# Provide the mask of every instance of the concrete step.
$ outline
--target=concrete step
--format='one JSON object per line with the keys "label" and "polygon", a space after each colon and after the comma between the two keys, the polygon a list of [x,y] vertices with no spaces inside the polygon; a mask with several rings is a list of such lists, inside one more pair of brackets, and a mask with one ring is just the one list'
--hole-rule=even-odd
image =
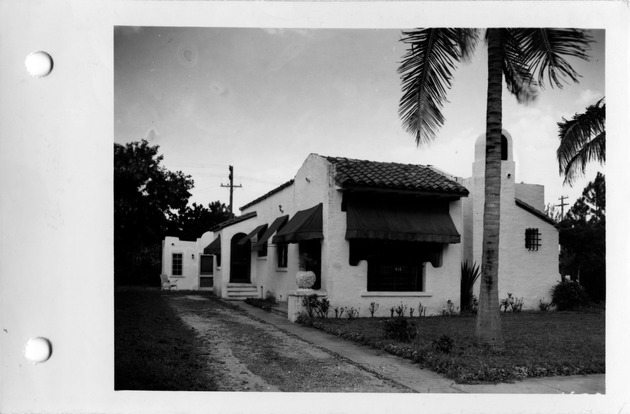
{"label": "concrete step", "polygon": [[231,283],[227,285],[227,299],[243,300],[247,298],[255,298],[259,296],[258,290],[257,286],[250,284],[243,284]]}

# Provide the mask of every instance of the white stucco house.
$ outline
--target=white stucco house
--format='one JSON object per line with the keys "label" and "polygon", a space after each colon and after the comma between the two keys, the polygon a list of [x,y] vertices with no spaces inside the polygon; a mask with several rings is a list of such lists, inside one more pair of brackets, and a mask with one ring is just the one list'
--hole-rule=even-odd
{"label": "white stucco house", "polygon": [[[376,315],[389,316],[391,307],[402,303],[415,308],[421,303],[428,309],[426,315],[440,313],[449,299],[459,307],[460,289],[460,265],[464,261],[481,263],[481,248],[484,184],[485,135],[477,140],[472,177],[464,179],[453,177],[431,166],[378,162],[310,154],[293,179],[242,207],[240,216],[216,226],[189,247],[198,253],[183,252],[183,268],[193,272],[182,277],[200,280],[191,257],[212,257],[213,292],[223,298],[265,297],[271,295],[281,302],[289,302],[289,318],[293,319],[291,303],[296,303],[303,292],[297,289],[295,276],[299,269],[299,259],[306,254],[313,258],[317,280],[313,288],[320,296],[326,296],[333,306],[355,307],[361,316],[368,316],[371,301],[380,304]],[[544,216],[544,189],[541,185],[516,184],[511,135],[504,131],[502,154],[502,183],[499,282],[500,297],[507,297],[508,292],[525,300],[524,308],[536,308],[540,298],[549,299],[549,291],[558,280],[558,232],[552,220]],[[166,239],[164,245],[163,273],[167,273],[177,245],[183,251],[183,243]],[[200,282],[186,282],[181,285],[192,286]]]}

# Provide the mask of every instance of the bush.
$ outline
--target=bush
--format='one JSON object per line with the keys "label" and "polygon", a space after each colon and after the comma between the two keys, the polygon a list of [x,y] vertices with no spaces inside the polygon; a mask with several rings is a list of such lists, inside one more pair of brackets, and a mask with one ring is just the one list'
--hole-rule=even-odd
{"label": "bush", "polygon": [[583,287],[577,281],[569,281],[563,280],[552,288],[552,303],[558,311],[575,310],[588,306],[590,301]]}
{"label": "bush", "polygon": [[304,311],[300,311],[297,316],[296,321],[296,323],[306,326],[312,326],[313,324],[313,317],[308,315],[308,313]]}
{"label": "bush", "polygon": [[385,321],[385,327],[384,325],[385,335],[387,338],[397,340],[403,342],[409,342],[415,338],[417,334],[416,326],[414,322],[409,322],[404,318],[393,318]]}
{"label": "bush", "polygon": [[454,345],[454,340],[445,334],[438,339],[432,341],[432,345],[435,350],[442,353],[446,354],[450,354]]}

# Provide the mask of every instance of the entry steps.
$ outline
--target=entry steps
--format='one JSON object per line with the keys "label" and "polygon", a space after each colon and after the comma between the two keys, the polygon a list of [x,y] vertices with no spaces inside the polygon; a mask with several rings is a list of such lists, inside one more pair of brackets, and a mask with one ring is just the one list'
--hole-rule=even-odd
{"label": "entry steps", "polygon": [[227,288],[227,300],[244,300],[247,298],[258,298],[259,294],[257,286],[252,284],[246,283],[228,283]]}

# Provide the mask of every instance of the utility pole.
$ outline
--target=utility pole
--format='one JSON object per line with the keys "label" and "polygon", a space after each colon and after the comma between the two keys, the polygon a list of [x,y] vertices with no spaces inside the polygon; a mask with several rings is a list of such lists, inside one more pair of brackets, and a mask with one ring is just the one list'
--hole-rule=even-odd
{"label": "utility pole", "polygon": [[568,206],[568,203],[565,203],[564,200],[569,198],[567,197],[569,196],[562,196],[558,199],[562,202],[559,204],[555,206],[561,206],[561,222],[564,218],[564,206]]}
{"label": "utility pole", "polygon": [[243,186],[241,185],[234,185],[233,182],[233,166],[229,164],[229,184],[225,185],[221,183],[221,187],[229,187],[230,191],[229,205],[229,209],[230,213],[233,213],[233,189],[236,188],[240,188]]}

